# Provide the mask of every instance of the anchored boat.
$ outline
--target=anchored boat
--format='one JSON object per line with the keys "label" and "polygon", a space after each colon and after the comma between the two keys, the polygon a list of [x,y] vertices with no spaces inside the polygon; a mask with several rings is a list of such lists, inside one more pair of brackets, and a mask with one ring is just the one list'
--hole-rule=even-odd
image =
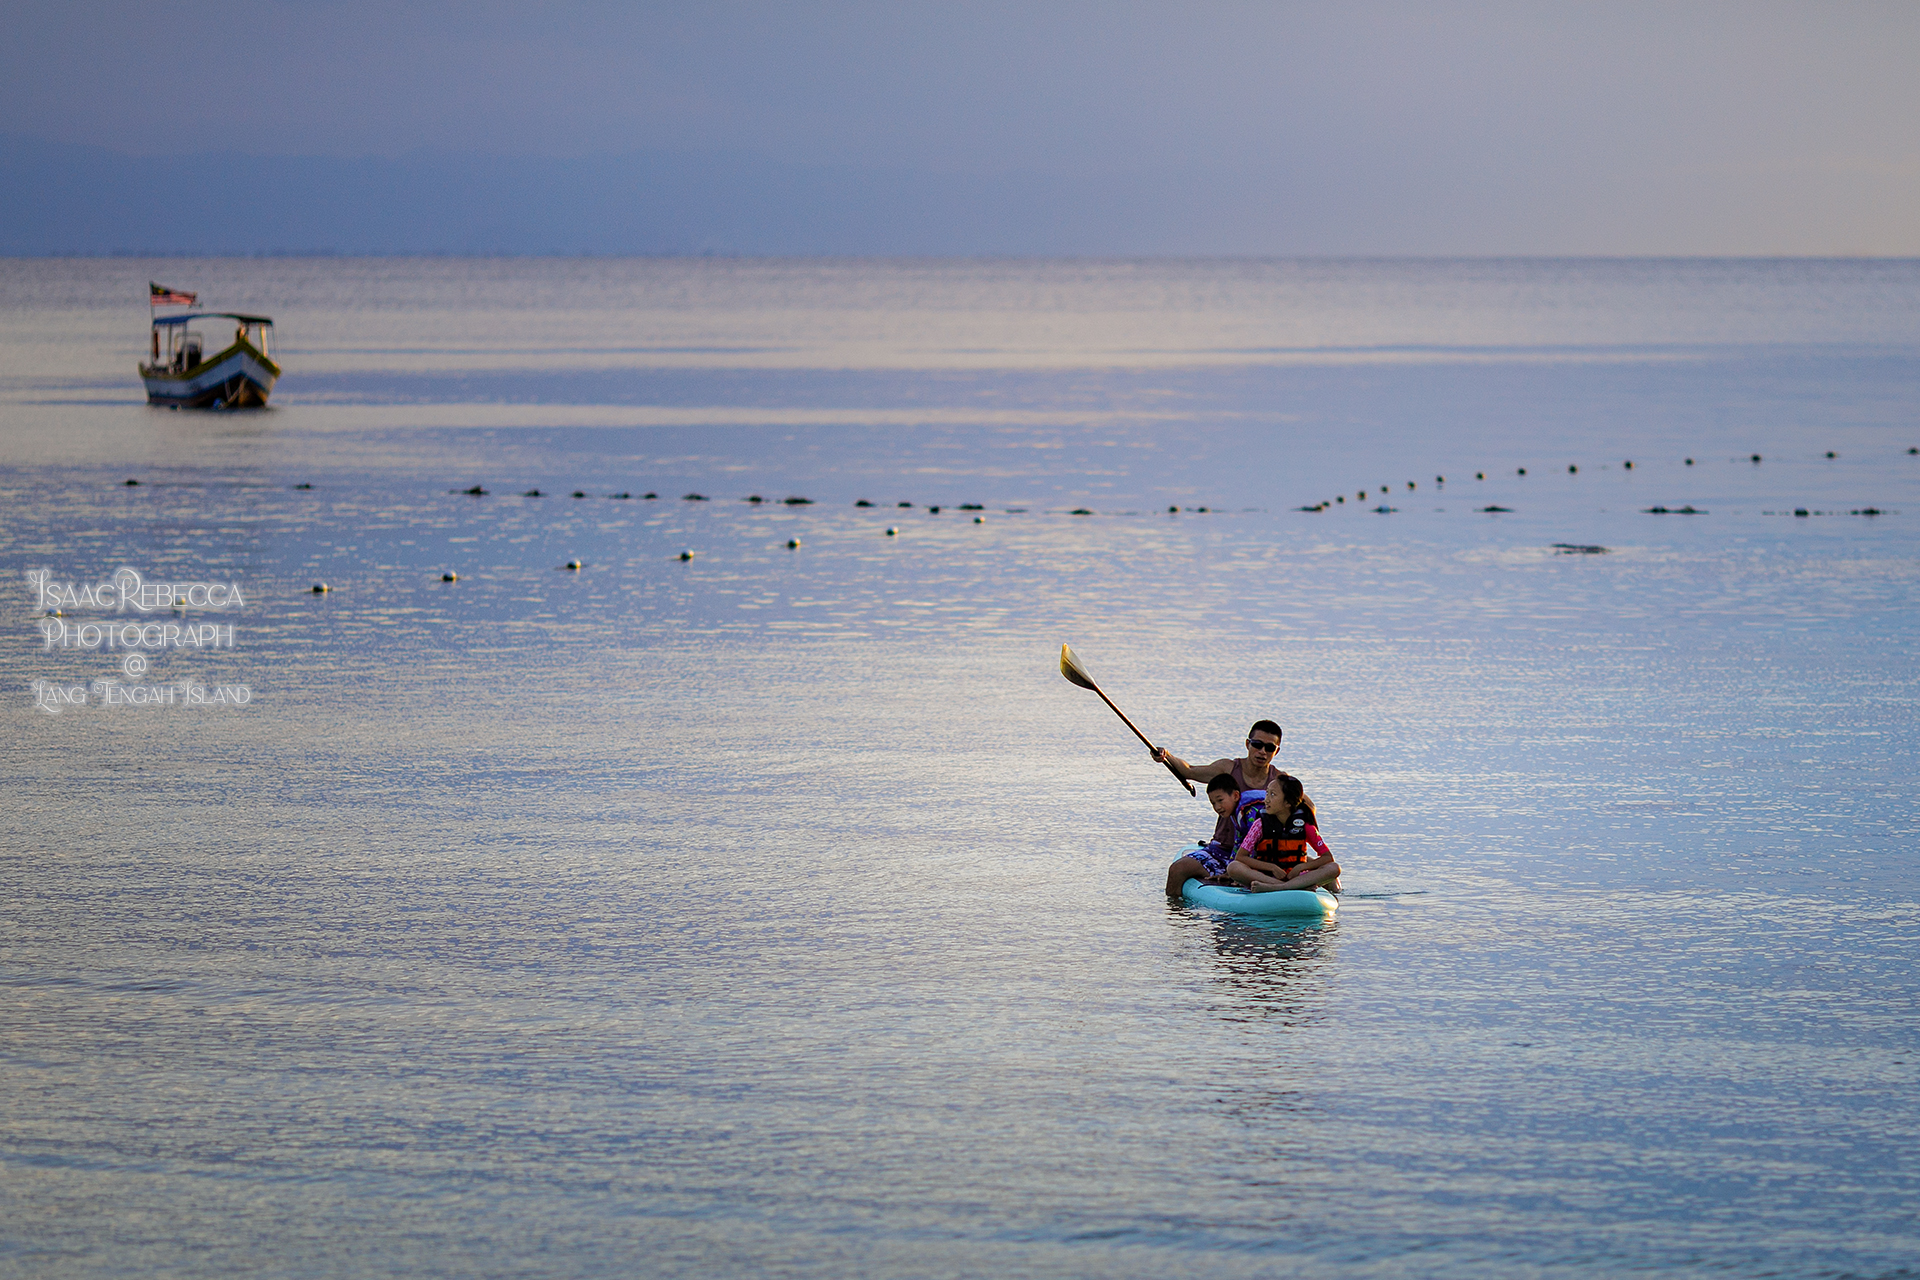
{"label": "anchored boat", "polygon": [[[181,408],[234,408],[263,406],[282,370],[268,355],[273,322],[270,317],[232,313],[198,312],[153,318],[149,363],[139,366],[150,404]],[[236,325],[230,345],[206,357],[203,330],[193,327],[200,321],[214,321],[216,334],[229,321]]]}

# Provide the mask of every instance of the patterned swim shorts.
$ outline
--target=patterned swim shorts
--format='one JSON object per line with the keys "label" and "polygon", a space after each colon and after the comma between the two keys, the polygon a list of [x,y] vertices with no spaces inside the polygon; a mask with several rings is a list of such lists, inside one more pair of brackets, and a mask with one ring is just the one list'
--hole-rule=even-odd
{"label": "patterned swim shorts", "polygon": [[1224,875],[1227,867],[1232,860],[1232,852],[1220,850],[1217,846],[1210,844],[1185,851],[1185,856],[1192,858],[1206,867],[1208,876],[1215,877]]}

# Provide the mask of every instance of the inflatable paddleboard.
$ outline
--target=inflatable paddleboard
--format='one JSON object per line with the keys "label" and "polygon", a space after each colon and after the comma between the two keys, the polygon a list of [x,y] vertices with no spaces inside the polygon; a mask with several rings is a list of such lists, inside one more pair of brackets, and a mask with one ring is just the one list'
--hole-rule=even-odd
{"label": "inflatable paddleboard", "polygon": [[1337,909],[1337,897],[1322,890],[1280,890],[1258,893],[1236,886],[1209,885],[1198,879],[1188,879],[1182,887],[1182,897],[1187,903],[1222,911],[1242,914],[1332,917]]}

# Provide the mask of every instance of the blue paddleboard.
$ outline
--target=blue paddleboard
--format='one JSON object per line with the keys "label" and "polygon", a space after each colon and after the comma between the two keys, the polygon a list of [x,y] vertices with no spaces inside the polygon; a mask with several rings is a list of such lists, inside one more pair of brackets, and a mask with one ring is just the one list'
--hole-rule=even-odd
{"label": "blue paddleboard", "polygon": [[1236,886],[1209,885],[1198,879],[1187,879],[1182,888],[1182,899],[1195,905],[1222,911],[1243,914],[1331,917],[1337,909],[1337,897],[1319,889],[1302,890],[1280,890],[1258,893]]}

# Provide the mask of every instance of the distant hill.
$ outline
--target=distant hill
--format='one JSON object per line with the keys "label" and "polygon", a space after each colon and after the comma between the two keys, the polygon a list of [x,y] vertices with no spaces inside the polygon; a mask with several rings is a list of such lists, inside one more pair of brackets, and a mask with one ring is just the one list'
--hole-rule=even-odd
{"label": "distant hill", "polygon": [[981,255],[1207,252],[1205,219],[1169,207],[1196,201],[1140,179],[1077,180],[1039,173],[977,178],[903,170],[787,166],[749,153],[641,153],[573,160],[498,157],[427,150],[398,158],[264,157],[217,151],[178,157],[144,157],[0,134],[0,255],[340,253]]}

